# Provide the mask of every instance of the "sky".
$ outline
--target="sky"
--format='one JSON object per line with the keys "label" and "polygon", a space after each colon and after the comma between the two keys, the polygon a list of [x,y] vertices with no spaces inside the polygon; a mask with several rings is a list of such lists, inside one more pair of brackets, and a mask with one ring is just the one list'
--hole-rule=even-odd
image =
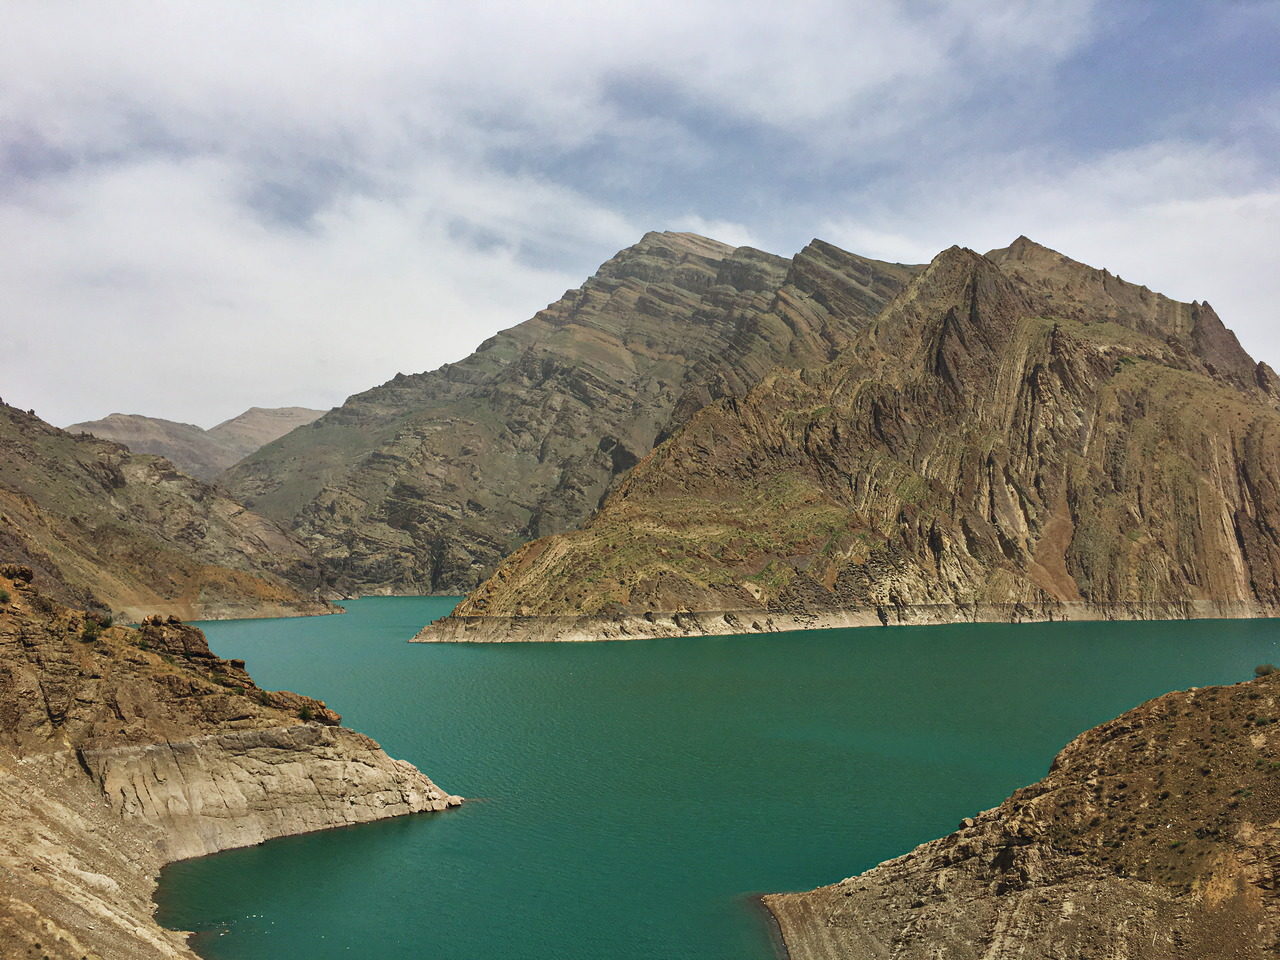
{"label": "sky", "polygon": [[815,237],[879,259],[922,263],[952,243],[987,251],[1022,235],[1180,299],[1209,300],[1254,356],[1280,367],[1280,0],[790,0],[690,0],[510,2],[84,2],[0,0],[0,397],[60,425],[126,411],[211,426],[254,405],[327,407],[387,379],[462,358],[494,331],[523,321],[650,229],[688,230],[790,256]]}

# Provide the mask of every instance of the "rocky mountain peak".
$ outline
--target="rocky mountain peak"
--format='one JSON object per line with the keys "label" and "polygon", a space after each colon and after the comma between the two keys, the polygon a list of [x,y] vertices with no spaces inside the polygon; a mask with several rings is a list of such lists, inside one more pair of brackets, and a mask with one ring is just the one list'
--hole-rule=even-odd
{"label": "rocky mountain peak", "polygon": [[1113,322],[1158,339],[1172,342],[1199,361],[1198,369],[1243,388],[1254,388],[1258,383],[1256,364],[1206,301],[1181,302],[1125,280],[1107,270],[1089,266],[1021,236],[1008,247],[989,251],[987,257],[1042,298],[1045,315],[1087,322]]}

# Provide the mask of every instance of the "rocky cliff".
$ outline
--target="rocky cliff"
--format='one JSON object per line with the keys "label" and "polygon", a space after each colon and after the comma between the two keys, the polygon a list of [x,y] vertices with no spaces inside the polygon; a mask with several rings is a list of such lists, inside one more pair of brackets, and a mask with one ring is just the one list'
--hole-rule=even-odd
{"label": "rocky cliff", "polygon": [[275,523],[251,511],[210,486],[178,472],[166,459],[131,453],[120,444],[70,434],[14,408],[0,404],[0,555],[32,566],[41,589],[64,601],[113,611],[133,620],[157,611],[189,618],[272,616],[333,612],[334,608],[322,598],[320,570],[305,547]]}
{"label": "rocky cliff", "polygon": [[1280,424],[1274,372],[1250,360],[1207,303],[1181,304],[1022,240],[987,257],[956,247],[942,253],[827,365],[773,371],[746,395],[710,403],[636,467],[584,529],[534,541],[516,552],[446,620],[423,631],[422,639],[587,639],[903,622],[1061,617],[1255,616],[1280,611]]}
{"label": "rocky cliff", "polygon": [[183,936],[156,925],[151,898],[158,869],[163,863],[286,835],[424,811],[438,811],[459,803],[409,764],[389,757],[369,738],[337,725],[340,718],[322,703],[293,693],[260,690],[244,670],[244,663],[214,657],[200,631],[170,618],[151,617],[137,629],[102,625],[93,615],[63,607],[31,587],[29,568],[0,566],[0,956],[140,960],[194,957]]}
{"label": "rocky cliff", "polygon": [[88,433],[98,438],[123,444],[133,452],[162,456],[188,475],[210,482],[224,471],[265,444],[321,416],[324,411],[299,407],[267,408],[255,407],[208,430],[195,425],[145,416],[114,413],[102,419],[72,424],[66,428],[69,433]]}
{"label": "rocky cliff", "polygon": [[1017,792],[998,807],[964,821],[956,832],[851,879],[806,893],[771,895],[764,900],[779,922],[791,960],[959,960],[1085,958],[1116,960],[1260,960],[1280,953],[1280,900],[1276,882],[1280,851],[1280,674],[1247,683],[1167,694],[1084,734],[1061,751],[1045,780]]}
{"label": "rocky cliff", "polygon": [[743,395],[770,367],[783,362],[805,365],[829,359],[907,283],[915,268],[867,260],[817,242],[790,261],[747,247],[737,249],[691,234],[653,233],[609,260],[588,281],[530,319],[487,340],[471,357],[428,373],[398,376],[256,452],[222,479],[250,507],[291,526],[326,564],[340,589],[367,592],[437,593],[470,589],[487,576],[501,558],[530,538],[576,528],[590,515],[616,480],[687,417],[711,399]]}

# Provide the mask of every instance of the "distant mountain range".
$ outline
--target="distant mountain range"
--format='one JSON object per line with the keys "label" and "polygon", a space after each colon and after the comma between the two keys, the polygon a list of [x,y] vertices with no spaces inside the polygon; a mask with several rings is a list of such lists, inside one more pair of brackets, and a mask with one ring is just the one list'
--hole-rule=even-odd
{"label": "distant mountain range", "polygon": [[122,443],[133,452],[163,456],[188,475],[209,481],[265,444],[321,416],[325,412],[301,407],[267,408],[254,407],[208,430],[195,425],[134,414],[113,413],[103,419],[72,424],[65,429],[72,433],[86,432],[98,438]]}
{"label": "distant mountain range", "polygon": [[[744,395],[712,400],[637,464],[584,528],[539,539],[516,551],[449,619],[423,632],[426,639],[579,639],[664,634],[724,633],[844,624],[1062,617],[1273,616],[1280,612],[1280,417],[1276,374],[1250,358],[1207,303],[1180,303],[1023,239],[985,256],[958,247],[942,252],[873,316],[861,311],[826,318],[848,335],[831,361],[783,363]],[[810,302],[833,303],[833,294],[819,281]]]}
{"label": "distant mountain range", "polygon": [[[1250,358],[1207,303],[1180,303],[1022,238],[986,255],[952,247],[925,267],[872,261],[816,240],[790,259],[689,234],[649,233],[543,311],[486,341],[468,359],[425,373],[399,375],[330,411],[254,409],[213,429],[119,414],[71,429],[116,437],[133,449],[70,435],[7,407],[0,431],[12,451],[0,471],[0,494],[11,504],[2,546],[75,602],[217,617],[239,610],[319,610],[338,593],[472,593],[451,619],[425,632],[430,639],[518,639],[733,632],[835,624],[1064,616],[1252,615],[1280,610],[1280,396],[1274,372]],[[155,451],[184,470],[217,479],[212,489],[140,451]]]}

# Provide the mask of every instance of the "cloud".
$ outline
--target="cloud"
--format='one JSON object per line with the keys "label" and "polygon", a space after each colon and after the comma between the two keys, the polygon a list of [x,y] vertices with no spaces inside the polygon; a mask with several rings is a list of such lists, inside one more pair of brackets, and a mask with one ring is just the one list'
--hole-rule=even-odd
{"label": "cloud", "polygon": [[[996,246],[1023,232],[1153,284],[1164,279],[1253,318],[1272,289],[1252,275],[1274,222],[1273,187],[1260,150],[1163,134],[1160,143],[1073,147],[1047,118],[1074,93],[1054,84],[1104,32],[1097,0],[807,0],[787,5],[723,0],[458,4],[321,0],[305,4],[118,1],[107,7],[52,0],[0,10],[0,284],[7,349],[0,357],[0,393],[61,423],[122,409],[212,424],[252,404],[330,404],[401,371],[428,369],[464,354],[495,330],[523,320],[649,228],[688,229],[789,254],[815,232],[869,255],[920,260],[955,241]],[[1236,121],[1251,129],[1268,123],[1264,90]]]}
{"label": "cloud", "polygon": [[[956,242],[983,251],[1008,244],[1019,234],[1182,300],[1209,300],[1256,358],[1280,362],[1280,334],[1275,330],[1276,303],[1280,301],[1280,274],[1274,267],[1274,241],[1280,234],[1280,178],[1249,147],[1166,141],[1071,162],[1040,155],[986,157],[962,170],[952,168],[946,181],[915,181],[911,202],[887,205],[866,194],[846,197],[847,207],[858,212],[830,218],[819,228],[830,241],[878,258],[921,263]],[[905,191],[893,189],[886,191],[901,200]]]}

